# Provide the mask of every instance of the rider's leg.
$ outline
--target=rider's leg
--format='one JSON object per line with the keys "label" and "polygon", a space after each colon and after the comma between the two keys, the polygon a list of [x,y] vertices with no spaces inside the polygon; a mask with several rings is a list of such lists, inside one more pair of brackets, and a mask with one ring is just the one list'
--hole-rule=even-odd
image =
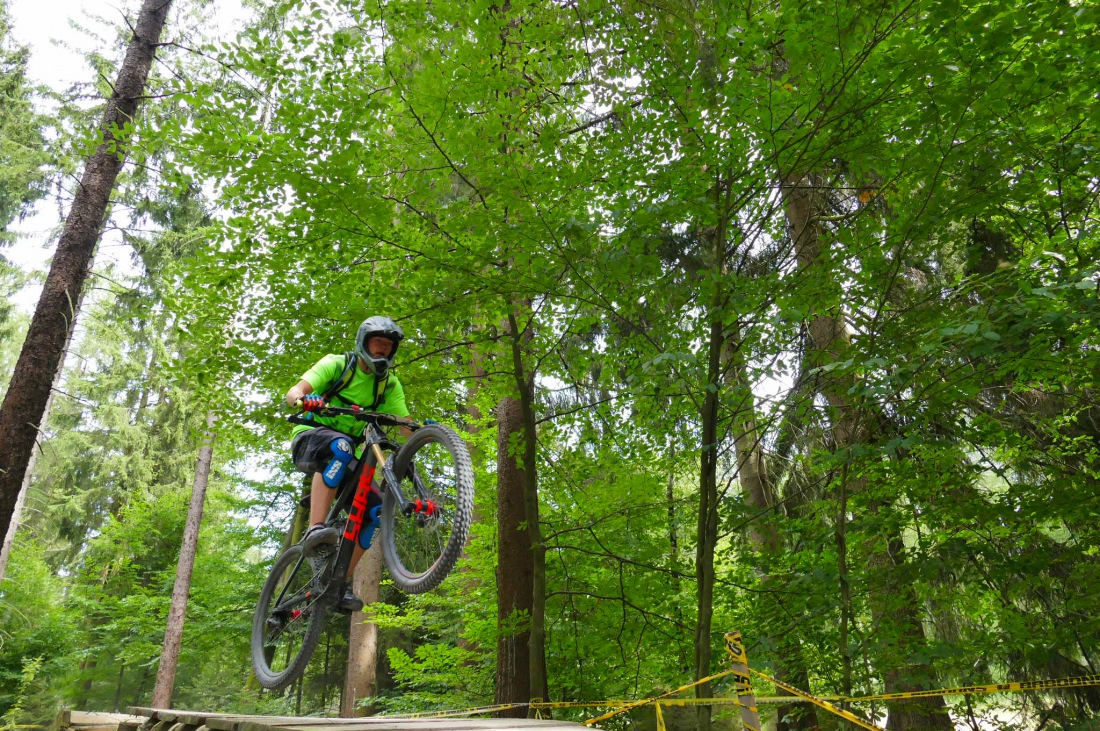
{"label": "rider's leg", "polygon": [[311,555],[322,545],[335,545],[339,539],[339,529],[325,526],[325,521],[334,499],[336,491],[328,486],[324,479],[323,473],[318,472],[313,474],[311,484],[310,507],[310,525],[302,539],[302,543],[307,555]]}
{"label": "rider's leg", "polygon": [[[349,464],[354,457],[354,449],[351,440],[345,436],[339,436],[330,439],[326,451],[332,456],[322,472],[314,472],[311,483],[311,501],[310,517],[311,527],[323,526],[334,498],[335,492],[342,482]],[[334,432],[314,432],[322,440],[329,440],[329,435]],[[335,535],[330,535],[326,541],[335,542]],[[330,528],[327,532],[331,534],[335,531]]]}
{"label": "rider's leg", "polygon": [[310,526],[325,522],[335,496],[335,490],[325,484],[322,473],[318,472],[313,474],[311,485],[310,508]]}
{"label": "rider's leg", "polygon": [[350,579],[353,575],[356,567],[365,554],[366,550],[357,543],[353,551],[351,562],[346,576]]}

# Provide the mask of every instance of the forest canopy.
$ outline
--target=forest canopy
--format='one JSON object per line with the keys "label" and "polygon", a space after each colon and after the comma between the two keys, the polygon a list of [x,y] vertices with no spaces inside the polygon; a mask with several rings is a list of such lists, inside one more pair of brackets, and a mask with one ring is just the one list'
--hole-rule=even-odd
{"label": "forest canopy", "polygon": [[[741,631],[752,666],[814,694],[841,697],[1100,674],[1100,372],[1098,252],[1100,9],[1088,2],[949,0],[748,2],[315,0],[252,4],[252,17],[228,41],[203,36],[211,7],[177,0],[164,32],[107,219],[124,231],[133,266],[94,269],[53,400],[0,595],[0,712],[9,723],[46,724],[59,706],[118,711],[151,698],[199,448],[215,413],[214,461],[172,703],[199,710],[281,714],[413,712],[532,700],[584,701],[655,696],[725,668],[724,633]],[[438,419],[463,433],[476,465],[476,525],[459,567],[437,592],[408,597],[383,578],[375,599],[351,624],[377,627],[369,693],[340,698],[357,630],[333,621],[304,679],[285,694],[261,692],[251,675],[248,636],[256,595],[277,554],[298,537],[303,477],[291,465],[283,395],[323,354],[348,352],[360,321],[382,313],[405,329],[395,365],[415,419]],[[97,127],[99,110],[70,101],[53,131],[36,112],[12,32],[0,12],[0,96],[0,159],[20,159],[0,172],[0,231],[56,181],[63,204]],[[1034,693],[949,696],[851,706],[891,730],[963,728],[1088,729],[1100,722],[1098,687]],[[26,276],[0,258],[0,382],[7,383],[20,350],[20,313],[6,302]],[[761,711],[780,731],[834,728],[841,722],[809,704],[782,703]],[[121,60],[130,31],[121,26],[118,41],[95,58],[100,96]],[[700,705],[675,723],[734,728],[730,707]],[[704,699],[733,692],[728,678],[697,689]],[[653,724],[639,711],[604,727]],[[561,709],[573,721],[596,714]]]}

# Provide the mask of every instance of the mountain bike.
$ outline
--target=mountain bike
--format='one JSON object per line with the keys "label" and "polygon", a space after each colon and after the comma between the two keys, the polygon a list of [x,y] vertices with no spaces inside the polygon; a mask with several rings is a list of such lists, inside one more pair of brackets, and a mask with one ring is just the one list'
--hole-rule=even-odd
{"label": "mountain bike", "polygon": [[[352,408],[327,407],[312,412],[320,416],[348,415],[366,423],[362,438],[361,458],[349,464],[325,523],[341,529],[340,541],[306,558],[301,544],[292,546],[279,556],[261,590],[252,625],[251,650],[254,672],[262,688],[279,691],[294,682],[305,669],[319,641],[326,620],[344,594],[348,583],[346,576],[366,516],[368,495],[373,482],[383,498],[375,540],[381,540],[384,563],[395,584],[406,593],[424,593],[437,587],[453,569],[465,545],[473,513],[473,471],[464,441],[450,428],[436,423],[422,425],[400,421],[389,415]],[[414,431],[402,446],[390,440],[381,429],[386,426],[406,426]],[[290,419],[301,424],[301,416]]]}

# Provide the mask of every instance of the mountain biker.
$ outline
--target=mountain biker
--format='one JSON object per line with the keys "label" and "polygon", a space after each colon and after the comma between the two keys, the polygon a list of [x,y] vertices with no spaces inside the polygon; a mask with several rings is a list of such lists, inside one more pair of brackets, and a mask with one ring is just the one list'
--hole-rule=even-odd
{"label": "mountain biker", "polygon": [[[294,408],[301,399],[301,408],[307,412],[313,412],[330,404],[344,406],[356,405],[366,410],[384,413],[406,420],[409,415],[401,383],[391,371],[395,354],[404,336],[403,330],[389,317],[375,315],[364,320],[357,332],[353,351],[345,355],[329,354],[319,360],[286,395],[286,403]],[[310,526],[301,541],[306,556],[316,555],[322,546],[337,544],[341,532],[335,527],[325,525],[325,519],[350,461],[356,457],[353,438],[359,439],[366,425],[350,416],[325,417],[310,413],[307,417],[318,425],[298,425],[292,433],[291,451],[296,470],[312,475],[310,506]],[[348,572],[350,578],[371,543],[378,521],[382,498],[372,486],[368,499],[369,524],[362,527]],[[350,584],[337,608],[354,613],[362,609],[363,602],[353,594]],[[411,436],[411,430],[401,426],[402,435]]]}

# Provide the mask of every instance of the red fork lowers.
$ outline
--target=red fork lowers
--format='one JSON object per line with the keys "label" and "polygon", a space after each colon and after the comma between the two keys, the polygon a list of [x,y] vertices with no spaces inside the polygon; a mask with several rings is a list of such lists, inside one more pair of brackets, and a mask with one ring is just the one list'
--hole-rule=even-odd
{"label": "red fork lowers", "polygon": [[424,514],[430,517],[437,512],[437,507],[435,501],[416,499],[413,504],[414,508],[413,512],[417,514]]}

